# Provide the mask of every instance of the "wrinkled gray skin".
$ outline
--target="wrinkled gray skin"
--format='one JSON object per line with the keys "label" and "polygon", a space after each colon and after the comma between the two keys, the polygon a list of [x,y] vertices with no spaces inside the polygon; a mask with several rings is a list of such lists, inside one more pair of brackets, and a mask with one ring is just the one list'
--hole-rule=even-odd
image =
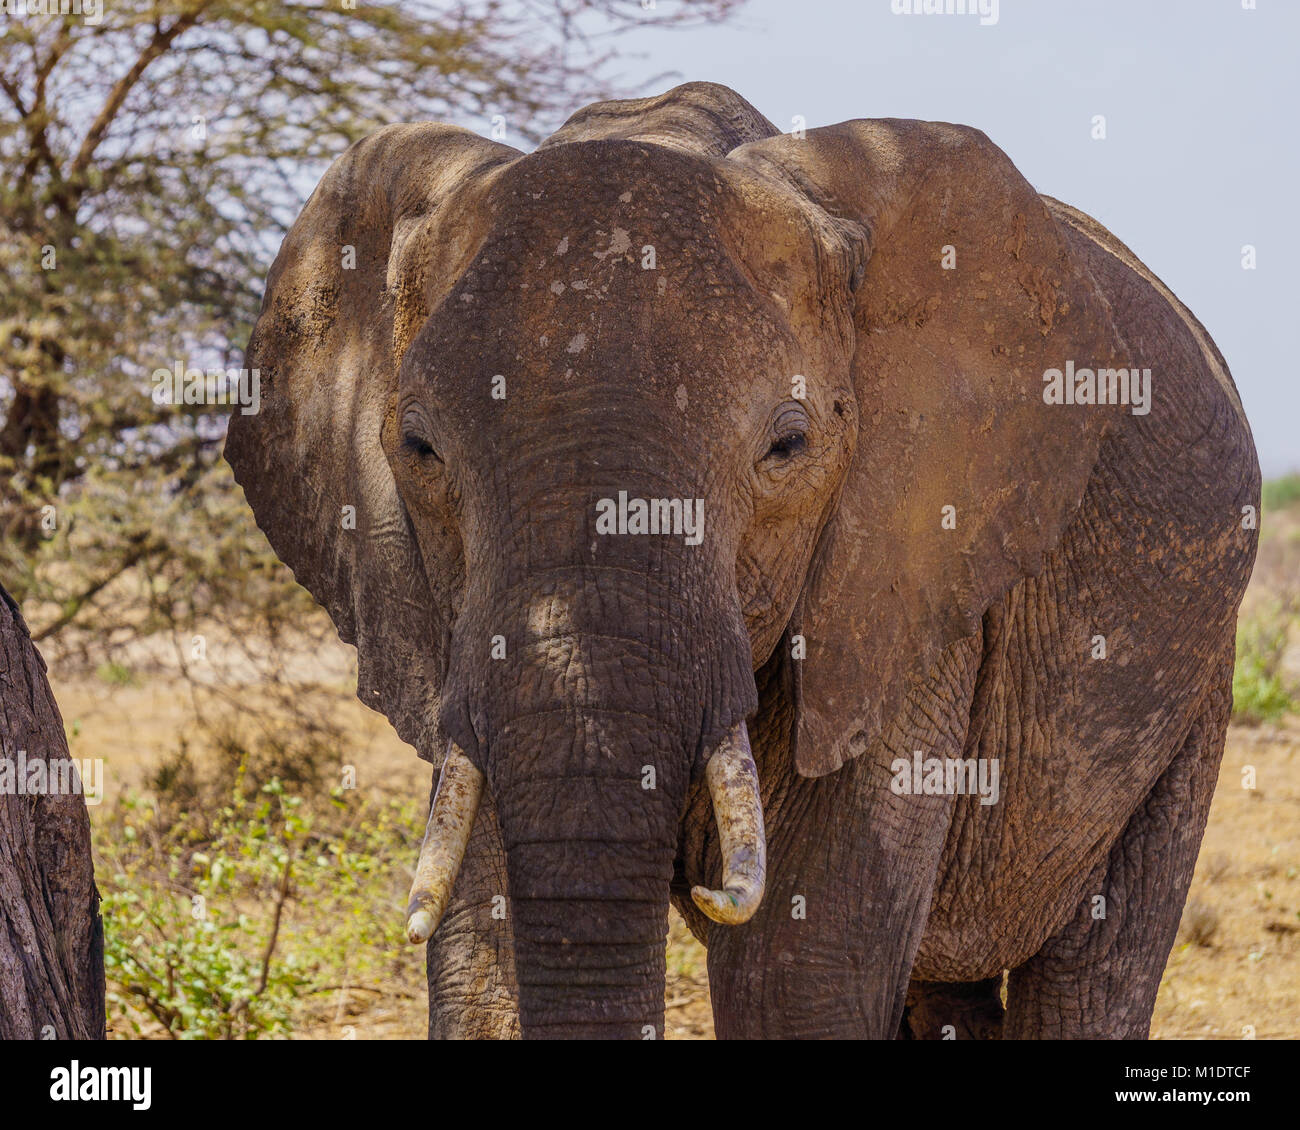
{"label": "wrinkled gray skin", "polygon": [[[1191,877],[1229,717],[1235,614],[1253,562],[1259,474],[1251,437],[1225,363],[1197,321],[1127,249],[1087,216],[1037,194],[979,131],[936,123],[861,120],[785,137],[729,89],[692,83],[657,98],[589,106],[531,156],[437,124],[388,128],[353,147],[328,172],[279,252],[248,358],[262,373],[262,411],[232,418],[227,454],[271,543],[359,649],[359,694],[436,766],[453,739],[487,778],[486,792],[448,912],[428,945],[431,1036],[662,1036],[668,901],[705,944],[719,1037],[939,1037],[1143,1037]],[[711,923],[690,902],[691,885],[719,886],[718,834],[702,768],[719,737],[747,718],[766,816],[769,875],[761,908],[744,926]],[[1043,402],[1043,372],[1066,364],[1151,368],[1151,409]],[[913,753],[998,760],[1000,799],[895,793],[891,763]],[[634,498],[703,498],[705,538],[597,534],[596,503],[623,491]]]}

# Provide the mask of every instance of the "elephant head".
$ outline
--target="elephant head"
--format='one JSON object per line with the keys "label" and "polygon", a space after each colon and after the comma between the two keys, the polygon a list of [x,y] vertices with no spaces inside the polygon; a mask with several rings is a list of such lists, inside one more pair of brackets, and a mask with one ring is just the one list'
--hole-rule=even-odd
{"label": "elephant head", "polygon": [[729,89],[690,83],[658,98],[590,106],[530,155],[445,125],[390,126],[355,145],[327,172],[279,251],[247,357],[262,375],[261,412],[232,419],[226,453],[272,545],[358,650],[360,694],[430,761],[447,752],[409,910],[412,938],[428,937],[446,903],[482,790],[491,791],[505,846],[523,1034],[629,1034],[662,1024],[666,912],[687,792],[701,780],[712,790],[723,871],[694,898],[720,929],[740,928],[763,894],[763,819],[745,722],[760,707],[754,673],[774,657],[788,661],[795,767],[822,776],[869,747],[948,646],[972,634],[988,604],[1041,565],[1081,498],[1108,414],[1044,402],[1042,372],[1069,359],[1107,361],[1121,351],[1105,305],[1036,193],[980,132],[945,124],[862,120],[785,137]]}

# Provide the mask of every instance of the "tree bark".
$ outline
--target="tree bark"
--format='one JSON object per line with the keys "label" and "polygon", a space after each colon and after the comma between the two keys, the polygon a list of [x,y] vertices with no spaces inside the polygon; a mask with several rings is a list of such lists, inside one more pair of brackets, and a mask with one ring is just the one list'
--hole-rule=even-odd
{"label": "tree bark", "polygon": [[45,663],[33,644],[16,603],[0,585],[0,756],[8,764],[0,772],[0,1039],[101,1039],[106,1035],[102,924],[91,856],[90,825],[84,798],[78,791],[59,795],[47,787],[31,796],[17,793],[17,772],[20,765],[41,761],[50,772],[69,756],[62,720],[47,681]]}

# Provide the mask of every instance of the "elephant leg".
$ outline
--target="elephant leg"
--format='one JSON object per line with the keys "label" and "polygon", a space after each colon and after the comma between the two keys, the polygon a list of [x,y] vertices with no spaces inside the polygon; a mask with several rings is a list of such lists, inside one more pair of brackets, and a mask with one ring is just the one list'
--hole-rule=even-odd
{"label": "elephant leg", "polygon": [[967,1039],[988,1040],[1001,1039],[1004,1015],[1001,997],[1002,977],[998,976],[979,981],[964,983],[946,983],[913,981],[908,991],[907,1002],[899,1035],[903,1039]]}
{"label": "elephant leg", "polygon": [[718,1038],[804,1039],[809,1038],[892,1039],[898,1031],[913,961],[925,926],[936,869],[951,812],[950,797],[894,797],[885,782],[871,780],[874,766],[855,760],[832,777],[794,782],[786,802],[801,810],[798,824],[780,823],[769,834],[769,876],[763,904],[747,925],[709,927],[708,968]]}
{"label": "elephant leg", "polygon": [[[876,747],[827,776],[807,779],[794,772],[783,736],[788,733],[788,716],[776,714],[757,724],[768,831],[768,883],[762,906],[745,926],[708,926],[708,968],[718,1038],[894,1038],[899,1029],[912,967],[926,923],[938,867],[954,809],[952,796],[900,795],[891,788],[891,763],[921,748],[938,757],[960,757],[981,650],[979,639],[969,639],[946,651],[934,674]],[[718,864],[715,846],[705,875],[716,875]],[[707,809],[695,819],[711,826]]]}
{"label": "elephant leg", "polygon": [[442,921],[427,945],[430,1039],[518,1039],[520,1033],[512,935],[510,924],[504,848],[492,798],[484,793],[450,903]]}
{"label": "elephant leg", "polygon": [[[745,926],[709,926],[708,972],[718,1039],[888,1039],[898,1031],[912,961],[924,928],[933,873],[942,844],[946,815],[932,804],[933,843],[918,843],[922,857],[913,873],[911,863],[891,850],[888,838],[881,835],[880,811],[857,797],[835,800],[831,779],[798,782],[794,791],[808,796],[799,835],[787,837],[788,827],[769,834],[769,874],[764,903]],[[849,764],[839,774],[859,778],[868,776],[859,762]]]}
{"label": "elephant leg", "polygon": [[1200,711],[1178,753],[1129,822],[1109,854],[1087,885],[1083,901],[1073,918],[1028,961],[1010,973],[1004,1038],[1099,1039],[1146,1039],[1162,973],[1175,938],[1215,788],[1231,704],[1221,681]]}

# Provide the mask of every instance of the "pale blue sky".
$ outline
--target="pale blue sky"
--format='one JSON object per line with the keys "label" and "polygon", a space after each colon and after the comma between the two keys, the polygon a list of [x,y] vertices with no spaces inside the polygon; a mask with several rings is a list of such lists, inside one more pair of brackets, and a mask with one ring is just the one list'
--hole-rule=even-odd
{"label": "pale blue sky", "polygon": [[[737,21],[722,27],[679,32],[639,31],[620,45],[646,57],[625,60],[621,70],[631,80],[674,69],[684,80],[711,80],[733,87],[783,130],[802,114],[810,127],[856,117],[907,117],[957,122],[979,127],[1007,153],[1034,186],[1095,216],[1131,248],[1191,309],[1217,340],[1242,394],[1266,476],[1300,468],[1300,383],[1285,334],[1300,325],[1300,227],[1296,217],[1300,165],[1295,120],[1300,100],[1300,0],[1257,0],[1259,10],[1243,11],[1240,0],[1000,0],[997,24],[982,27],[975,16],[893,15],[888,0],[750,0]],[[1258,269],[1241,269],[1242,245],[1257,247]],[[1106,115],[1107,140],[1089,137],[1094,114]]]}

